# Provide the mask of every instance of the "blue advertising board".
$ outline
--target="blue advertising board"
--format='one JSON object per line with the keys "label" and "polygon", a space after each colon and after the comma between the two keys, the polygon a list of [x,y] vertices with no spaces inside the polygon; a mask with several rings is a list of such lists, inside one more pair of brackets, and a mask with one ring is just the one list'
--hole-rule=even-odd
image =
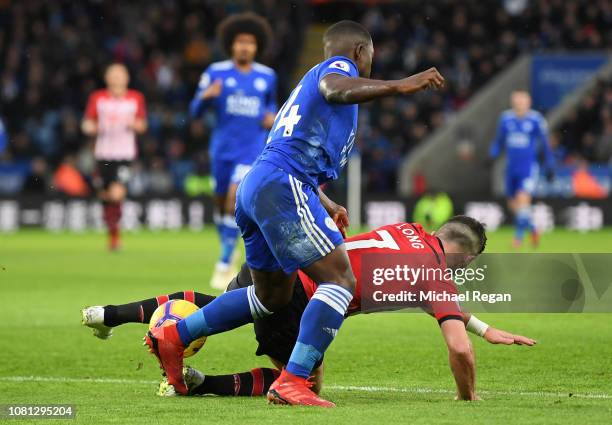
{"label": "blue advertising board", "polygon": [[581,85],[591,76],[607,61],[607,56],[602,55],[535,55],[532,60],[531,79],[531,87],[534,110],[547,111],[558,105],[565,96],[569,94]]}

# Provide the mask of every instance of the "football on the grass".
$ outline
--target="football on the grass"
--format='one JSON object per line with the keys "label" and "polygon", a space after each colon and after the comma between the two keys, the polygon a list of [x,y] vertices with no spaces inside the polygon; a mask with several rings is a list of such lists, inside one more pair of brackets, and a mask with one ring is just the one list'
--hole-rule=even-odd
{"label": "football on the grass", "polygon": [[[154,312],[150,320],[149,329],[166,326],[173,324],[196,312],[199,308],[194,304],[188,301],[179,299],[177,300],[171,300],[159,306]],[[204,336],[193,341],[184,351],[184,357],[191,357],[199,351],[206,341],[206,337]]]}

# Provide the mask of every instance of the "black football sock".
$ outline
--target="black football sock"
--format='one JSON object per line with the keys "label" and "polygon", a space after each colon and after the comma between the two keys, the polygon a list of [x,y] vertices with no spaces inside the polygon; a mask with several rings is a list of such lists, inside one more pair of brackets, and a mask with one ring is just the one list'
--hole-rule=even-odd
{"label": "black football sock", "polygon": [[183,291],[170,294],[164,295],[131,303],[119,305],[108,305],[104,307],[104,325],[113,327],[128,323],[148,323],[153,313],[158,306],[165,303],[169,300],[176,299],[183,299],[191,302],[195,304],[200,308],[211,302],[216,297],[192,291]]}
{"label": "black football sock", "polygon": [[281,373],[276,369],[266,368],[257,368],[247,372],[234,374],[211,376],[213,375],[206,375],[204,382],[199,386],[190,391],[190,394],[195,395],[212,394],[222,396],[260,396],[266,394],[270,386]]}

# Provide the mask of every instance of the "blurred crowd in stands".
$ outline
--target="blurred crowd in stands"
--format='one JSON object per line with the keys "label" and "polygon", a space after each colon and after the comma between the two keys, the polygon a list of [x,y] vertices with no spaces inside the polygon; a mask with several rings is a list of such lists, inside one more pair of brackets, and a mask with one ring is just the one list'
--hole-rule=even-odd
{"label": "blurred crowd in stands", "polygon": [[0,0],[0,115],[9,143],[0,142],[0,193],[48,192],[57,180],[56,170],[76,169],[88,180],[93,172],[92,142],[80,132],[80,123],[89,93],[104,86],[102,78],[105,66],[114,61],[125,62],[131,73],[131,86],[145,93],[150,130],[139,141],[139,161],[135,163],[129,189],[132,195],[161,194],[183,190],[186,175],[207,174],[209,165],[207,147],[210,126],[203,121],[189,121],[188,107],[202,72],[210,62],[224,59],[219,45],[215,41],[215,27],[227,14],[252,10],[266,17],[274,28],[275,36],[265,61],[279,73],[279,97],[287,95],[294,65],[298,59],[308,17],[301,6],[282,1],[246,0],[228,2],[219,0],[195,1],[166,0],[125,2],[108,0],[73,1],[69,0]]}
{"label": "blurred crowd in stands", "polygon": [[[91,142],[80,133],[79,124],[89,92],[102,86],[103,67],[113,60],[127,63],[132,76],[131,86],[144,92],[149,113],[149,131],[140,141],[140,159],[135,165],[130,194],[182,192],[187,176],[208,174],[207,144],[210,127],[206,122],[188,120],[187,109],[202,70],[212,61],[223,58],[214,38],[216,24],[229,13],[253,9],[271,21],[275,36],[266,63],[278,70],[280,105],[288,95],[308,23],[353,19],[363,22],[372,32],[376,48],[373,78],[399,78],[435,65],[448,81],[445,90],[402,99],[386,99],[361,108],[358,145],[362,153],[367,190],[387,193],[396,187],[398,162],[420,141],[451,118],[475,92],[521,53],[548,50],[603,50],[612,45],[612,1],[572,0],[455,0],[395,2],[353,2],[257,0],[223,1],[172,0],[124,2],[108,0],[73,1],[67,0],[0,1],[0,114],[9,142],[0,141],[0,175],[0,188],[0,193],[47,192],[53,184],[53,173],[62,166],[78,170],[87,180],[92,172]],[[552,138],[561,161],[577,157],[606,163],[612,150],[612,88],[609,80],[588,95]]]}
{"label": "blurred crowd in stands", "polygon": [[591,163],[609,163],[612,159],[612,78],[605,78],[598,81],[596,85],[588,92],[576,109],[572,110],[559,127],[552,134],[551,143],[555,148],[559,161],[570,164],[585,160]]}
{"label": "blurred crowd in stands", "polygon": [[[406,154],[429,133],[443,125],[467,102],[469,98],[497,73],[506,67],[522,52],[584,50],[589,51],[607,49],[612,45],[612,1],[572,0],[466,0],[462,1],[444,0],[433,2],[423,0],[403,3],[401,8],[391,4],[360,10],[353,7],[330,7],[330,17],[339,16],[358,18],[369,28],[373,35],[376,51],[373,69],[373,78],[398,78],[434,66],[446,77],[447,87],[440,92],[429,92],[414,98],[388,98],[363,109],[358,142],[364,153],[369,190],[386,191],[396,186],[397,165]],[[589,156],[580,148],[573,151],[576,155]],[[582,134],[575,134],[581,140]]]}

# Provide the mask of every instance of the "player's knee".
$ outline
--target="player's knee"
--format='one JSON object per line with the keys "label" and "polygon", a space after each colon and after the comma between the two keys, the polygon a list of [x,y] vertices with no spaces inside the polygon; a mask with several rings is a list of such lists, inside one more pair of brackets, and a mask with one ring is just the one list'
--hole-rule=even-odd
{"label": "player's knee", "polygon": [[289,304],[290,301],[293,294],[293,286],[286,287],[278,287],[262,289],[256,286],[256,296],[268,311],[273,312],[278,310]]}
{"label": "player's knee", "polygon": [[350,267],[341,273],[340,273],[336,279],[334,283],[336,283],[353,294],[357,283],[356,279]]}
{"label": "player's knee", "polygon": [[469,342],[465,341],[460,341],[462,342],[458,342],[451,344],[449,344],[448,349],[450,354],[457,358],[459,358],[467,360],[471,359],[473,355],[472,348]]}
{"label": "player's knee", "polygon": [[126,193],[126,189],[125,188],[122,184],[118,183],[114,183],[112,184],[111,184],[107,192],[109,200],[112,202],[118,202],[122,201],[125,197]]}

